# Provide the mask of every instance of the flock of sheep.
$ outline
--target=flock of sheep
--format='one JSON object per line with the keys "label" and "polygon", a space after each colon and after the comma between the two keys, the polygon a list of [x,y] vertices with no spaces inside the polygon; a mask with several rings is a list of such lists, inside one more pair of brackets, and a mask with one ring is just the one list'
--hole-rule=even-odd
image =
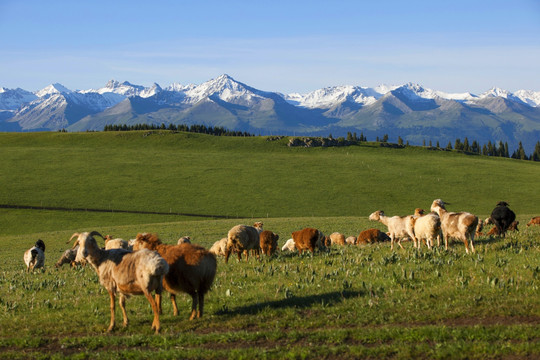
{"label": "flock of sheep", "polygon": [[[157,334],[160,330],[161,294],[164,288],[170,295],[174,316],[179,315],[175,296],[180,293],[188,293],[192,298],[192,308],[190,320],[203,315],[204,299],[214,280],[217,268],[216,255],[224,256],[226,264],[232,253],[236,253],[240,261],[243,253],[248,258],[250,252],[259,258],[261,250],[265,255],[271,255],[277,251],[279,235],[264,229],[262,222],[256,222],[253,226],[237,225],[229,230],[227,237],[216,242],[209,250],[190,243],[189,237],[180,238],[177,245],[163,244],[156,234],[141,233],[129,241],[103,236],[96,231],[73,234],[69,242],[76,238],[74,246],[63,253],[56,266],[90,263],[97,273],[101,284],[109,292],[111,317],[108,332],[115,328],[115,311],[116,295],[123,315],[123,326],[129,325],[125,305],[126,297],[130,295],[145,295],[154,313],[152,328]],[[401,239],[410,238],[418,249],[423,241],[431,249],[436,238],[438,247],[443,237],[447,250],[449,237],[464,241],[466,252],[475,252],[473,238],[481,231],[484,223],[494,223],[494,234],[504,236],[507,230],[517,227],[515,215],[506,202],[499,202],[486,221],[479,221],[478,217],[468,212],[447,212],[444,201],[437,199],[431,204],[431,212],[426,215],[422,209],[416,209],[415,215],[387,217],[382,210],[369,215],[369,220],[379,221],[388,227],[388,234],[376,229],[363,230],[357,238],[336,233],[326,236],[318,229],[306,228],[292,233],[292,238],[286,241],[281,250],[311,251],[333,245],[355,244],[359,245],[389,240],[392,250],[395,242],[402,248]],[[45,258],[45,243],[39,239],[35,245],[24,253],[24,261],[29,271],[43,266]],[[540,225],[540,217],[534,217],[527,225]],[[105,247],[100,247],[94,237],[102,237],[105,241]]]}

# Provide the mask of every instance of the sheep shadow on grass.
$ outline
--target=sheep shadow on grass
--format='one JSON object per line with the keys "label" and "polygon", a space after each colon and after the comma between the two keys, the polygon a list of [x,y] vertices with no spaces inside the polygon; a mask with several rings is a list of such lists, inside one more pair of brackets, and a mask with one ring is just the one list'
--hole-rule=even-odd
{"label": "sheep shadow on grass", "polygon": [[273,309],[296,308],[300,309],[310,307],[315,304],[325,304],[325,306],[331,306],[341,302],[346,299],[357,297],[365,295],[364,291],[345,290],[343,291],[338,291],[321,294],[305,296],[293,296],[279,300],[269,301],[243,306],[237,307],[233,309],[226,308],[216,311],[215,315],[255,315],[263,311],[268,308]]}

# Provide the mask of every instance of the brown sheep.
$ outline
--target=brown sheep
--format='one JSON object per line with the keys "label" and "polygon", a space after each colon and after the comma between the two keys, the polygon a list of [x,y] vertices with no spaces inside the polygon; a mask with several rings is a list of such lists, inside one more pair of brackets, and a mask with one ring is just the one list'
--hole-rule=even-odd
{"label": "brown sheep", "polygon": [[528,227],[534,225],[540,225],[540,216],[538,216],[531,218],[531,219],[527,224],[526,226]]}
{"label": "brown sheep", "polygon": [[[192,298],[192,309],[190,320],[202,317],[204,308],[204,297],[210,288],[214,280],[217,267],[216,256],[200,246],[188,243],[184,243],[177,245],[168,245],[162,243],[156,234],[145,234],[138,234],[135,241],[134,250],[138,250],[144,248],[156,251],[163,257],[169,266],[169,270],[163,279],[163,285],[166,291],[170,293],[174,316],[178,316],[178,308],[176,302],[176,294],[183,292],[189,294]],[[160,314],[161,312],[161,294],[156,294],[156,301]]]}
{"label": "brown sheep", "polygon": [[242,251],[246,256],[246,261],[248,261],[249,254],[249,250],[253,250],[258,259],[259,258],[260,244],[259,234],[263,231],[263,222],[256,222],[253,226],[241,225],[237,225],[230,229],[228,233],[226,250],[225,253],[225,262],[227,263],[231,252],[236,252],[238,256],[238,260],[241,260]]}
{"label": "brown sheep", "polygon": [[308,250],[314,253],[315,248],[320,248],[323,244],[324,234],[317,229],[311,228],[304,228],[304,229],[292,233],[295,245],[300,254],[304,251]]}
{"label": "brown sheep", "polygon": [[277,248],[278,240],[279,240],[279,236],[271,231],[266,230],[261,232],[259,236],[260,238],[260,247],[264,255],[270,256],[274,254]]}
{"label": "brown sheep", "polygon": [[368,244],[385,241],[390,241],[390,238],[386,233],[382,232],[378,229],[372,228],[373,229],[368,229],[361,232],[360,233],[357,238],[356,244],[359,245],[363,245]]}

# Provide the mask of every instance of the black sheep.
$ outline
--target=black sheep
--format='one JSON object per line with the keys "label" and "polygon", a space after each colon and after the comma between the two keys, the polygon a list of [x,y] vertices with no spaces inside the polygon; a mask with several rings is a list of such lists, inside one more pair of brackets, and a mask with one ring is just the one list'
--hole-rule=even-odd
{"label": "black sheep", "polygon": [[509,204],[504,201],[499,201],[497,205],[492,212],[490,217],[495,225],[497,230],[498,234],[505,236],[506,232],[511,224],[513,223],[516,217],[514,212],[510,209],[508,207]]}

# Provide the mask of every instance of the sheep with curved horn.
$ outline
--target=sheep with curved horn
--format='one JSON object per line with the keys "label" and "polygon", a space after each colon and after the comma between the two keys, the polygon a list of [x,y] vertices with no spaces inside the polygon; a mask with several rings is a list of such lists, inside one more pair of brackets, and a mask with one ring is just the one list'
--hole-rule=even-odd
{"label": "sheep with curved horn", "polygon": [[145,295],[151,305],[154,315],[152,328],[157,334],[160,330],[159,313],[157,305],[152,295],[154,291],[159,296],[162,291],[162,282],[164,275],[169,271],[169,266],[165,260],[155,252],[145,249],[134,252],[123,249],[102,250],[93,236],[104,237],[99,233],[93,230],[92,232],[74,233],[70,240],[76,237],[79,247],[77,252],[76,261],[80,261],[84,259],[92,265],[98,275],[100,282],[108,292],[110,297],[110,305],[111,319],[108,331],[112,331],[115,326],[115,297],[119,293],[119,303],[123,316],[123,326],[129,325],[125,306],[126,295]]}

